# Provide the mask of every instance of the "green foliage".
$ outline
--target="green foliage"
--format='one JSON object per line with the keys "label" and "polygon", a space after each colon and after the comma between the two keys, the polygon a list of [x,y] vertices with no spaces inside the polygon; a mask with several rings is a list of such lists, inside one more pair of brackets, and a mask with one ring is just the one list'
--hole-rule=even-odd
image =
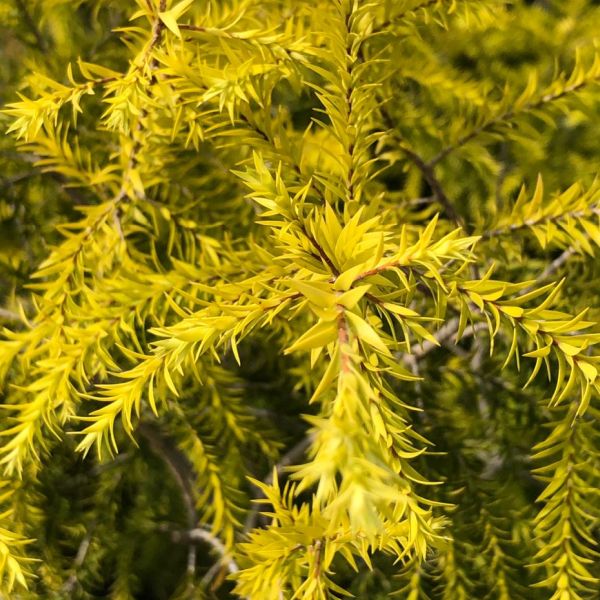
{"label": "green foliage", "polygon": [[265,0],[79,0],[0,0],[2,124],[0,198],[0,378],[3,413],[0,430],[0,593],[6,598],[246,598],[257,600],[357,598],[578,600],[600,598],[600,433],[599,188],[597,167],[600,105],[599,7],[593,0],[373,0]]}

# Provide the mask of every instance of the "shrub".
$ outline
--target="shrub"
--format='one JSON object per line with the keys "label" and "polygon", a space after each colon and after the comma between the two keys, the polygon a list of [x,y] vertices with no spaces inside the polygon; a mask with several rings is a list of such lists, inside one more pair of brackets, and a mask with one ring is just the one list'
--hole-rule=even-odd
{"label": "shrub", "polygon": [[409,600],[478,598],[572,600],[598,597],[600,516],[598,262],[600,195],[597,172],[600,103],[599,6],[593,1],[455,0],[256,0],[2,1],[5,124],[12,137],[2,140],[1,255],[4,330],[0,344],[3,408],[0,453],[4,510],[0,532],[0,574],[6,598],[249,598],[256,600],[401,597]]}

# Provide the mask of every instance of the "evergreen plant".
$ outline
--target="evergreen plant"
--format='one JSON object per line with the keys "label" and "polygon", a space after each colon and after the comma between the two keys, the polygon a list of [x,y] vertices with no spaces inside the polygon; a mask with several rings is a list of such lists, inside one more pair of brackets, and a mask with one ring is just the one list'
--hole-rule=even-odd
{"label": "evergreen plant", "polygon": [[587,600],[600,599],[600,262],[600,184],[598,176],[600,127],[600,4],[589,0],[0,0],[0,121],[8,135],[0,140],[0,397],[0,577],[2,598],[326,600],[340,598],[427,600]]}

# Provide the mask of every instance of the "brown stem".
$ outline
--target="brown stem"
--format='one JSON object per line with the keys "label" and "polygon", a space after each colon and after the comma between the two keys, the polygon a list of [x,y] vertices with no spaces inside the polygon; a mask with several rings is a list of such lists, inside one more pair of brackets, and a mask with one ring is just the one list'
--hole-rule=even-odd
{"label": "brown stem", "polygon": [[[448,197],[434,171],[433,165],[426,163],[424,159],[416,152],[407,146],[406,142],[398,137],[396,133],[397,129],[393,119],[383,104],[384,100],[380,96],[380,113],[387,131],[394,132],[394,136],[399,143],[399,148],[413,163],[421,172],[422,176],[429,186],[435,198],[443,208],[449,218],[458,226],[467,231],[466,225],[463,219],[456,210],[452,202]],[[359,58],[363,63],[365,58],[361,47],[359,54]]]}

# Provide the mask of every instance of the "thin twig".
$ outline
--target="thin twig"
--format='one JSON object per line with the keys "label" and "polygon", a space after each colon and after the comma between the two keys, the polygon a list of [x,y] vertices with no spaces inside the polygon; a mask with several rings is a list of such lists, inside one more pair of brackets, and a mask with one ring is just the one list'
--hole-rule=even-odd
{"label": "thin twig", "polygon": [[78,582],[78,572],[84,563],[89,550],[95,527],[95,525],[92,525],[82,540],[79,546],[73,565],[71,574],[63,586],[61,590],[67,594],[73,593]]}
{"label": "thin twig", "polygon": [[[224,566],[229,573],[235,573],[239,571],[239,567],[222,541],[208,530],[200,527],[195,527],[188,530],[171,530],[167,524],[166,526],[159,526],[159,531],[170,531],[171,540],[175,543],[185,543],[195,548],[194,544],[200,542],[208,544],[216,551],[220,558],[206,573],[201,582],[201,586],[207,586],[221,567]],[[188,574],[190,570],[188,565]]]}
{"label": "thin twig", "polygon": [[173,476],[179,487],[182,493],[182,499],[184,503],[187,515],[187,520],[190,525],[190,529],[196,526],[196,514],[194,496],[191,482],[192,476],[185,456],[170,444],[168,440],[162,435],[158,429],[145,423],[140,423],[135,431],[144,438],[148,443],[152,451],[161,458]]}
{"label": "thin twig", "polygon": [[[188,463],[184,455],[171,445],[161,434],[157,429],[144,423],[140,423],[137,428],[137,432],[146,439],[154,453],[159,456],[172,474],[181,491],[181,496],[185,507],[189,530],[195,529],[197,521],[197,516],[195,506],[194,495],[191,482],[192,477]],[[188,544],[188,563],[187,568],[188,574],[192,575],[195,571],[196,555],[196,547],[192,544]]]}
{"label": "thin twig", "polygon": [[400,147],[401,151],[409,158],[421,172],[425,180],[431,189],[436,199],[442,206],[448,217],[458,226],[466,231],[465,223],[461,215],[459,215],[449,198],[443,189],[439,180],[435,174],[433,168],[429,165],[413,150],[402,144]]}
{"label": "thin twig", "polygon": [[[399,148],[415,165],[421,172],[424,179],[430,187],[433,194],[436,199],[443,207],[448,217],[458,226],[466,231],[465,223],[461,216],[455,209],[453,204],[443,189],[440,182],[435,174],[433,166],[428,164],[420,155],[406,145],[406,142],[396,135],[394,136],[399,143]],[[396,132],[397,130],[393,119],[385,107],[385,99],[376,93],[380,105],[379,109],[384,125],[389,132]],[[366,63],[366,57],[364,53],[363,46],[359,46],[358,58],[361,63]]]}
{"label": "thin twig", "polygon": [[533,284],[522,290],[523,294],[528,292],[534,289],[538,283],[541,283],[557,271],[577,252],[577,247],[571,246],[564,251],[546,267],[544,271],[536,278]]}
{"label": "thin twig", "polygon": [[235,573],[239,571],[239,567],[233,558],[229,554],[224,544],[215,536],[205,529],[200,528],[196,528],[187,532],[188,540],[194,542],[204,542],[208,544],[220,555],[222,564],[226,566],[229,573]]}
{"label": "thin twig", "polygon": [[[394,135],[399,144],[399,148],[413,163],[420,171],[424,179],[429,186],[435,198],[443,208],[449,218],[458,226],[467,231],[466,224],[463,218],[455,209],[454,205],[445,192],[441,184],[434,171],[433,165],[426,163],[424,159],[416,152],[407,146],[405,141]],[[397,129],[391,116],[385,108],[383,104],[383,99],[380,98],[381,104],[380,111],[385,127],[391,132],[396,132]]]}
{"label": "thin twig", "polygon": [[[306,436],[301,440],[282,456],[275,466],[266,477],[262,478],[265,484],[270,485],[273,483],[273,476],[274,472],[279,472],[278,473],[286,467],[295,463],[303,456],[305,452],[310,446],[312,442],[312,436]],[[246,532],[256,527],[256,525],[259,513],[259,509],[256,505],[249,513],[246,519],[244,530]]]}
{"label": "thin twig", "polygon": [[578,250],[572,246],[567,248],[563,253],[550,263],[542,273],[536,280],[536,282],[541,281],[547,278],[552,275],[562,267]]}
{"label": "thin twig", "polygon": [[[552,262],[546,268],[535,280],[533,285],[523,290],[522,293],[526,293],[534,288],[537,283],[540,283],[561,268],[578,250],[574,247],[570,247]],[[430,341],[426,341],[412,346],[410,354],[405,354],[403,358],[405,364],[412,368],[414,361],[420,359],[438,347],[437,345]],[[458,331],[459,319],[453,318],[440,328],[434,337],[440,344],[446,341]],[[462,338],[473,335],[489,327],[486,323],[480,322],[467,327],[463,333]]]}
{"label": "thin twig", "polygon": [[600,215],[600,203],[594,203],[584,210],[569,211],[556,215],[546,216],[539,218],[526,220],[519,223],[515,223],[508,226],[487,231],[482,234],[483,240],[510,234],[518,230],[533,227],[539,225],[557,221],[568,218],[577,219],[591,214]]}
{"label": "thin twig", "polygon": [[40,171],[35,170],[19,173],[10,177],[2,177],[2,181],[0,183],[0,189],[9,188],[15,184],[26,179],[33,177],[40,174]]}
{"label": "thin twig", "polygon": [[17,313],[13,311],[0,307],[0,319],[8,321],[17,322],[21,322],[22,320],[21,316]]}
{"label": "thin twig", "polygon": [[[421,359],[439,346],[430,341],[426,340],[421,343],[415,344],[411,348],[411,353],[404,355],[403,360],[410,368],[412,361]],[[448,340],[457,333],[459,324],[459,318],[453,318],[440,328],[434,337],[441,344]],[[472,336],[488,327],[486,323],[481,322],[466,327],[461,338]]]}
{"label": "thin twig", "polygon": [[[296,463],[298,459],[301,458],[312,443],[312,436],[306,436],[281,457],[274,468],[278,473],[286,467]],[[273,483],[273,472],[272,470],[264,480],[264,482],[269,485]]]}

